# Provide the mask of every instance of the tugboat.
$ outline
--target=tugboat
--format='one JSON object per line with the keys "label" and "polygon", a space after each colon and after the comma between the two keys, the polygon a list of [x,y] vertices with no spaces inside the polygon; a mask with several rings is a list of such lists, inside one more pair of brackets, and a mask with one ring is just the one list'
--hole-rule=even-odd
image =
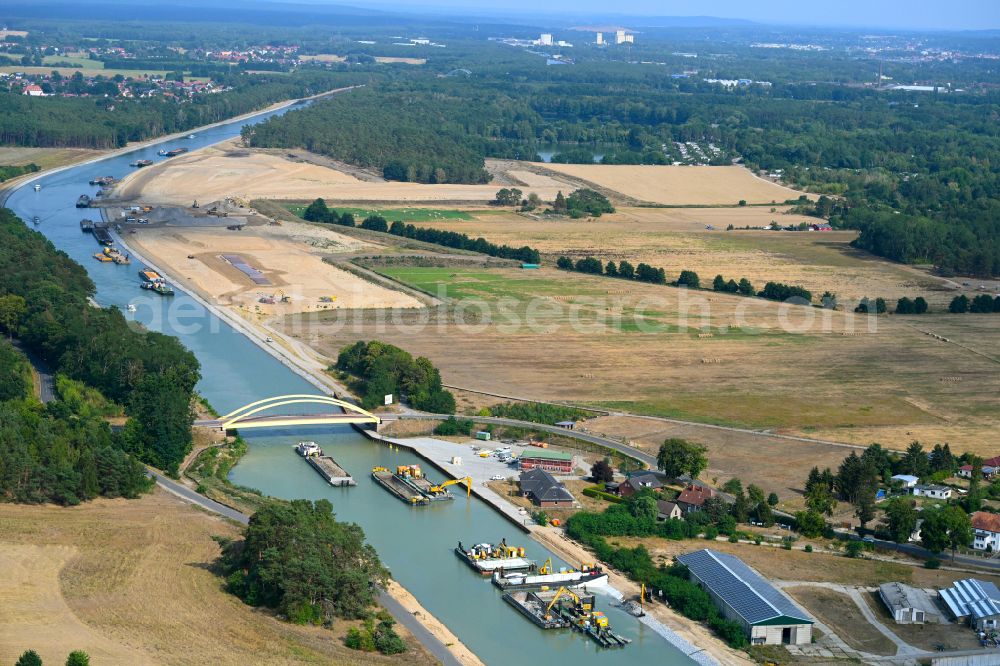
{"label": "tugboat", "polygon": [[92,200],[89,196],[85,194],[86,195],[81,195],[78,199],[76,203],[76,208],[89,208]]}
{"label": "tugboat", "polygon": [[34,191],[37,192],[41,190],[41,185],[37,183],[32,187],[34,187]]}
{"label": "tugboat", "polygon": [[164,296],[170,296],[174,294],[173,288],[157,273],[149,269],[144,269],[139,271],[139,275],[142,281],[139,286],[144,289],[153,291]]}
{"label": "tugboat", "polygon": [[307,441],[297,443],[296,450],[302,457],[318,456],[322,456],[322,450],[315,442]]}

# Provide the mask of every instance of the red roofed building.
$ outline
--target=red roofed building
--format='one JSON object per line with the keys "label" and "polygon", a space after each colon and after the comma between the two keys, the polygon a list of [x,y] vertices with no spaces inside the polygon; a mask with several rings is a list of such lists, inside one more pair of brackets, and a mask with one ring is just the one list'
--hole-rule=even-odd
{"label": "red roofed building", "polygon": [[[984,478],[991,478],[1000,473],[1000,456],[997,456],[983,461],[982,472]],[[965,478],[971,478],[973,469],[972,465],[964,465],[959,468],[958,476]]]}
{"label": "red roofed building", "polygon": [[970,516],[974,534],[973,548],[980,550],[988,550],[992,552],[1000,551],[1000,515],[982,511],[977,511]]}
{"label": "red roofed building", "polygon": [[42,88],[37,85],[33,84],[28,84],[23,90],[23,95],[34,96],[46,96]]}
{"label": "red roofed building", "polygon": [[686,513],[690,513],[699,510],[707,499],[718,496],[715,490],[706,486],[690,484],[682,491],[675,501],[678,506]]}

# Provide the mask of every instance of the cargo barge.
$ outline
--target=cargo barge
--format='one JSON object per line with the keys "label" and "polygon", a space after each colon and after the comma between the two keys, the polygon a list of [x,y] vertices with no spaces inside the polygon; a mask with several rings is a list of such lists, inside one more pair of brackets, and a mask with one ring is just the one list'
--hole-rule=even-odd
{"label": "cargo barge", "polygon": [[331,486],[353,486],[357,484],[349,473],[340,466],[332,457],[324,455],[322,449],[313,442],[299,442],[295,449]]}
{"label": "cargo barge", "polygon": [[483,575],[492,575],[496,572],[504,573],[510,571],[530,571],[535,569],[535,564],[532,560],[525,558],[525,548],[507,546],[504,539],[497,545],[486,543],[477,544],[466,550],[460,541],[455,549],[455,554],[473,569]]}
{"label": "cargo barge", "polygon": [[117,183],[117,181],[114,177],[110,176],[104,176],[89,180],[89,184],[93,186],[108,187],[113,185]]}
{"label": "cargo barge", "polygon": [[372,471],[372,478],[381,485],[407,504],[416,505],[425,505],[433,502],[454,500],[454,496],[445,488],[451,485],[462,482],[466,483],[468,487],[467,492],[471,493],[471,478],[446,481],[436,485],[431,483],[424,475],[419,465],[398,465],[395,473],[391,473],[386,467],[375,467]]}
{"label": "cargo barge", "polygon": [[80,222],[80,227],[82,232],[89,233],[94,231],[95,221],[88,219],[82,219]]}
{"label": "cargo barge", "polygon": [[596,596],[592,595],[580,595],[564,587],[556,591],[517,591],[504,594],[503,599],[542,629],[550,629],[570,627],[588,636],[600,646],[606,648],[624,647],[632,641],[613,632],[605,614],[595,609]]}
{"label": "cargo barge", "polygon": [[114,263],[120,265],[128,265],[131,263],[129,255],[121,252],[116,248],[109,246],[105,246],[103,251],[95,254],[94,257],[99,261],[106,263]]}
{"label": "cargo barge", "polygon": [[564,568],[557,572],[551,569],[551,559],[534,573],[526,572],[513,572],[509,573],[498,570],[493,572],[492,583],[503,590],[543,590],[560,587],[573,588],[578,588],[590,585],[605,585],[608,581],[608,575],[600,568],[587,565],[582,565],[579,570]]}
{"label": "cargo barge", "polygon": [[172,157],[180,155],[189,152],[189,148],[176,148],[171,150],[162,150],[158,151],[158,155],[165,157]]}
{"label": "cargo barge", "polygon": [[168,296],[175,294],[173,288],[159,274],[152,270],[147,268],[139,271],[139,276],[141,280],[140,288],[153,291],[161,295]]}
{"label": "cargo barge", "polygon": [[94,224],[91,230],[95,238],[100,244],[108,246],[112,245],[114,241],[107,227],[103,225]]}
{"label": "cargo barge", "polygon": [[143,168],[153,164],[152,160],[144,159],[142,160],[138,160],[133,162],[128,165],[135,168]]}

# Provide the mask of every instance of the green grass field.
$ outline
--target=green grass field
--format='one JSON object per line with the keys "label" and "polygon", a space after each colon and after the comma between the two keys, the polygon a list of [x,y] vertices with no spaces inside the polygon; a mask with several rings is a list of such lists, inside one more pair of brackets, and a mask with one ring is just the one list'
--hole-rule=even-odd
{"label": "green grass field", "polygon": [[[395,208],[391,209],[379,208],[337,207],[332,209],[340,213],[351,213],[359,222],[365,218],[374,215],[379,215],[391,222],[395,221],[412,222],[426,222],[452,220],[472,220],[473,216],[469,212],[454,210],[418,208]],[[291,204],[286,207],[295,215],[301,217],[308,204]]]}

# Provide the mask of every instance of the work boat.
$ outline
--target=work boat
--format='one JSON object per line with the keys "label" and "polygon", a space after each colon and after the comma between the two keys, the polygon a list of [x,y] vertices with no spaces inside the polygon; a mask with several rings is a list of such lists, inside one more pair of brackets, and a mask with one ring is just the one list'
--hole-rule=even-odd
{"label": "work boat", "polygon": [[550,587],[558,587],[577,588],[589,585],[602,585],[608,582],[608,575],[599,567],[583,564],[579,569],[563,568],[554,572],[550,558],[535,572],[505,572],[498,570],[494,571],[492,581],[498,587],[505,590],[523,590],[546,589]]}
{"label": "work boat", "polygon": [[460,541],[455,549],[456,555],[462,559],[473,569],[484,575],[490,575],[497,571],[503,572],[510,571],[521,571],[534,569],[535,563],[525,557],[525,548],[506,546],[505,540],[501,540],[499,545],[484,543],[477,544],[466,550]]}

